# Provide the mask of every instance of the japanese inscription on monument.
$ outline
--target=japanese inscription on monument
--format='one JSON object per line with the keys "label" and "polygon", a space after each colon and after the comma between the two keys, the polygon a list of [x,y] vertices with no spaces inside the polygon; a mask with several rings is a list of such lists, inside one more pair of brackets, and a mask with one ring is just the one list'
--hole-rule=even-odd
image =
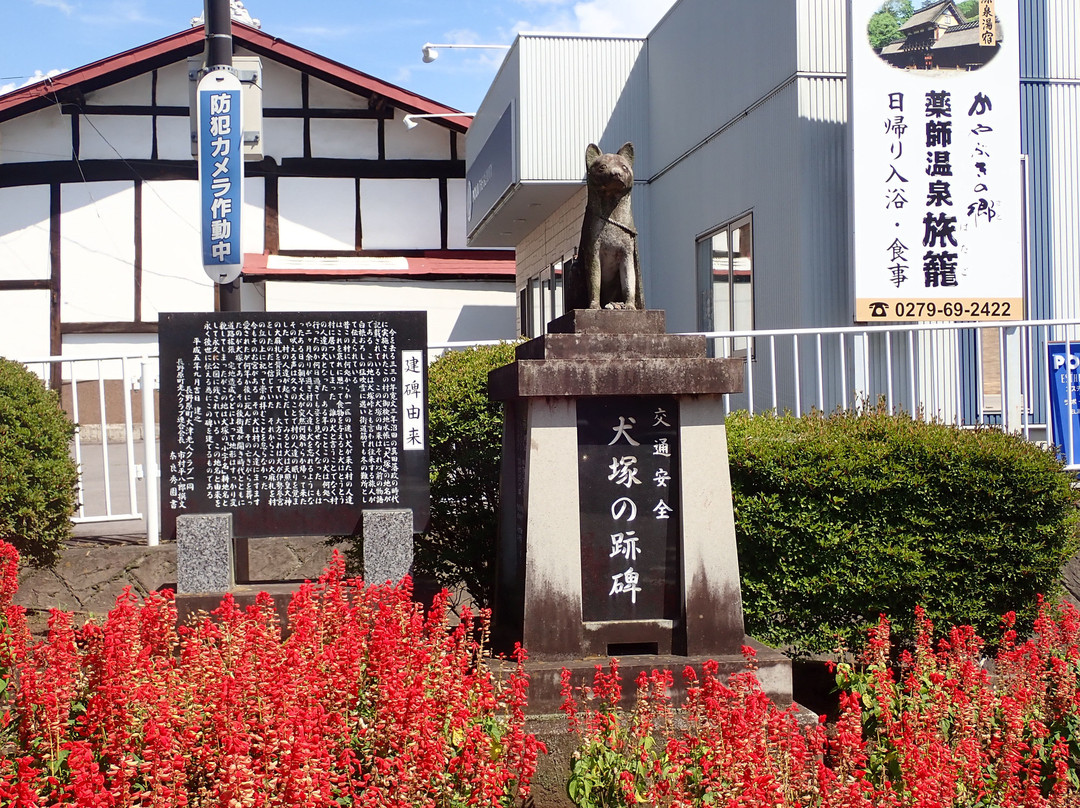
{"label": "japanese inscription on monument", "polygon": [[172,535],[178,514],[232,512],[236,536],[356,533],[363,508],[412,508],[417,530],[426,522],[428,509],[426,419],[426,321],[422,313],[262,314],[164,314],[160,324],[162,391],[162,494],[164,535]]}
{"label": "japanese inscription on monument", "polygon": [[581,506],[582,608],[585,621],[661,619],[679,619],[679,559],[680,493],[678,475],[678,405],[675,397],[605,397],[578,400],[579,481]]}

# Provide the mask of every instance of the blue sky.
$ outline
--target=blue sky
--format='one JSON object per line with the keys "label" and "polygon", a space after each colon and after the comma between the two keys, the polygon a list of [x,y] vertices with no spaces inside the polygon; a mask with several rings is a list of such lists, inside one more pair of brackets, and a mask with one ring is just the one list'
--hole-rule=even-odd
{"label": "blue sky", "polygon": [[[548,31],[645,36],[675,0],[306,0],[245,0],[245,7],[267,33],[459,109],[472,112],[478,107],[499,66],[504,51],[463,49],[442,51],[437,61],[426,65],[420,60],[423,43],[510,44],[518,31]],[[189,27],[192,18],[203,14],[203,0],[4,0],[4,23],[0,30],[0,91],[7,92],[37,76],[71,69],[160,38]]]}

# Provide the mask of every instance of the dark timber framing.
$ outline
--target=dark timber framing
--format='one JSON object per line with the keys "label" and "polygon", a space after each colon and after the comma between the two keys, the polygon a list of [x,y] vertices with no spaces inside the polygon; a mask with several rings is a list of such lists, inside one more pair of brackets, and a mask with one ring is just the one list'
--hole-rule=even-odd
{"label": "dark timber framing", "polygon": [[[305,159],[310,159],[312,155],[311,132],[311,118],[306,116],[303,119],[303,155]],[[310,76],[306,73],[301,73],[301,106],[302,110],[307,111],[310,105]]]}
{"label": "dark timber framing", "polygon": [[106,321],[98,322],[66,322],[61,325],[62,334],[155,334],[158,330],[158,325],[156,321],[142,322],[118,321]]}
{"label": "dark timber framing", "polygon": [[133,213],[134,223],[133,286],[134,297],[133,310],[133,320],[139,323],[142,319],[143,252],[143,180],[135,180],[134,187]]}
{"label": "dark timber framing", "polygon": [[[204,51],[204,31],[200,28],[187,30],[7,94],[0,101],[0,123],[49,107],[70,118],[70,158],[20,163],[0,163],[0,188],[49,186],[49,277],[0,280],[0,292],[29,291],[49,293],[49,350],[54,355],[62,354],[65,334],[157,334],[157,322],[143,322],[147,226],[146,181],[197,181],[198,167],[196,159],[161,160],[159,119],[187,118],[191,114],[188,105],[162,104],[161,71]],[[264,250],[271,254],[306,256],[327,255],[425,257],[440,251],[445,257],[466,258],[467,252],[449,250],[449,181],[465,179],[462,139],[470,122],[461,118],[435,118],[430,122],[446,130],[448,159],[387,159],[387,140],[398,135],[392,128],[398,112],[439,115],[458,111],[235,22],[231,28],[238,48],[299,72],[301,103],[295,107],[264,107],[263,118],[301,120],[303,128],[302,156],[245,163],[245,175],[263,182]],[[132,321],[64,322],[62,318],[62,185],[112,181],[131,182],[133,191]],[[355,182],[355,249],[351,251],[281,251],[279,232],[279,177],[352,178]],[[439,250],[364,250],[360,183],[365,179],[420,179],[437,181],[440,210]],[[81,159],[81,133],[84,115],[150,119],[150,159]],[[376,121],[377,159],[343,159],[319,157],[312,136],[312,120]],[[121,104],[86,103],[91,93],[140,76],[149,76],[149,103]],[[368,101],[366,108],[312,107],[313,79]],[[51,384],[60,386],[60,367],[51,370]],[[295,280],[316,281],[321,279],[299,273]],[[461,275],[461,280],[478,280],[475,275]],[[431,274],[448,280],[457,275]],[[391,271],[386,277],[403,277]],[[427,274],[409,273],[415,279]]]}
{"label": "dark timber framing", "polygon": [[[151,118],[151,160],[157,160],[159,156],[158,143],[158,115],[154,114]],[[158,71],[154,70],[151,74],[151,106],[157,106],[157,93]]]}
{"label": "dark timber framing", "polygon": [[449,227],[449,214],[448,183],[446,178],[439,178],[439,185],[440,213],[440,245],[442,249],[447,249],[448,245]]}
{"label": "dark timber framing", "polygon": [[[113,160],[73,160],[0,164],[0,187],[15,187],[59,183],[152,180],[196,180],[198,167],[195,160],[163,160],[117,159]],[[460,161],[412,159],[391,160],[316,158],[283,158],[279,164],[270,157],[244,164],[246,177],[286,176],[291,177],[382,179],[462,179],[466,176],[464,166]]]}
{"label": "dark timber framing", "polygon": [[[65,114],[73,116],[84,115],[114,116],[181,117],[189,117],[190,111],[187,106],[164,106],[152,101],[151,105],[113,105],[81,104],[73,102],[66,102],[61,105],[61,111]],[[320,108],[286,108],[273,107],[262,109],[263,118],[324,119],[384,120],[393,118],[393,109]],[[152,94],[156,97],[156,81]]]}
{"label": "dark timber framing", "polygon": [[[50,183],[50,264],[51,280],[50,303],[50,354],[55,356],[62,355],[61,310],[61,191],[59,183]],[[50,384],[54,390],[59,390],[62,382],[61,368],[58,363],[54,363],[51,370]]]}
{"label": "dark timber framing", "polygon": [[266,176],[264,186],[264,250],[271,254],[277,253],[279,249],[279,189],[278,176],[275,174]]}

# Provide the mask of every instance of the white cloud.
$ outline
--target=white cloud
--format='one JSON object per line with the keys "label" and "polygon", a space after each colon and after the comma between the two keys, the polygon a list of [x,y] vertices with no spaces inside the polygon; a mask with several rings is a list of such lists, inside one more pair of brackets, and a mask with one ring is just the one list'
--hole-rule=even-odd
{"label": "white cloud", "polygon": [[677,0],[570,0],[518,0],[520,4],[538,13],[513,25],[513,31],[576,33],[598,35],[611,35],[645,37]]}
{"label": "white cloud", "polygon": [[18,82],[11,82],[0,85],[0,95],[11,92],[18,88],[27,86],[57,75],[65,71],[53,69],[46,72],[40,70],[36,70],[33,76],[29,77],[20,83]]}
{"label": "white cloud", "polygon": [[448,43],[461,44],[484,44],[478,32],[472,29],[463,29],[448,30],[445,35],[445,39],[440,40]]}
{"label": "white cloud", "polygon": [[73,13],[74,9],[73,5],[63,0],[33,0],[33,4],[36,5],[57,9],[69,16]]}
{"label": "white cloud", "polygon": [[[80,20],[88,24],[97,25],[119,26],[134,24],[156,24],[163,22],[161,18],[148,12],[146,0],[112,0],[106,3],[98,3],[93,6],[93,11],[81,11],[78,16]],[[178,29],[191,20],[191,16],[178,18],[176,28]],[[49,0],[49,2],[60,2],[63,0]]]}
{"label": "white cloud", "polygon": [[575,4],[574,13],[577,19],[577,30],[582,33],[619,35],[645,37],[670,8],[676,0],[587,0]]}

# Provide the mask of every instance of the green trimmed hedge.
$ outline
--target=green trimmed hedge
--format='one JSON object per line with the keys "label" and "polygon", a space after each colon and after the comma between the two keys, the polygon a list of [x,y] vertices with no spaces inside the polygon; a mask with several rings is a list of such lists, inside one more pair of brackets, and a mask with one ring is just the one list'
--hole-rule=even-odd
{"label": "green trimmed hedge", "polygon": [[77,468],[69,452],[69,444],[75,429],[60,407],[57,395],[46,389],[40,379],[20,364],[0,357],[0,539],[13,545],[23,558],[39,566],[51,566],[58,560],[65,541],[71,534],[71,519],[76,503]]}
{"label": "green trimmed hedge", "polygon": [[1077,496],[1055,453],[995,429],[961,429],[879,411],[801,417],[734,414],[726,420],[747,632],[794,654],[833,651],[840,641],[855,648],[881,613],[891,617],[897,644],[912,643],[914,606],[922,605],[935,625],[970,624],[984,637],[997,636],[1001,615],[1014,610],[1022,621],[1034,619],[1039,592],[1051,597],[1059,591],[1060,568],[1077,549]]}
{"label": "green trimmed hedge", "polygon": [[431,516],[430,530],[420,538],[416,550],[416,571],[432,576],[442,586],[452,589],[463,582],[478,605],[489,605],[492,591],[498,526],[502,425],[502,406],[487,396],[488,371],[513,362],[516,343],[510,342],[445,352],[428,367]]}

